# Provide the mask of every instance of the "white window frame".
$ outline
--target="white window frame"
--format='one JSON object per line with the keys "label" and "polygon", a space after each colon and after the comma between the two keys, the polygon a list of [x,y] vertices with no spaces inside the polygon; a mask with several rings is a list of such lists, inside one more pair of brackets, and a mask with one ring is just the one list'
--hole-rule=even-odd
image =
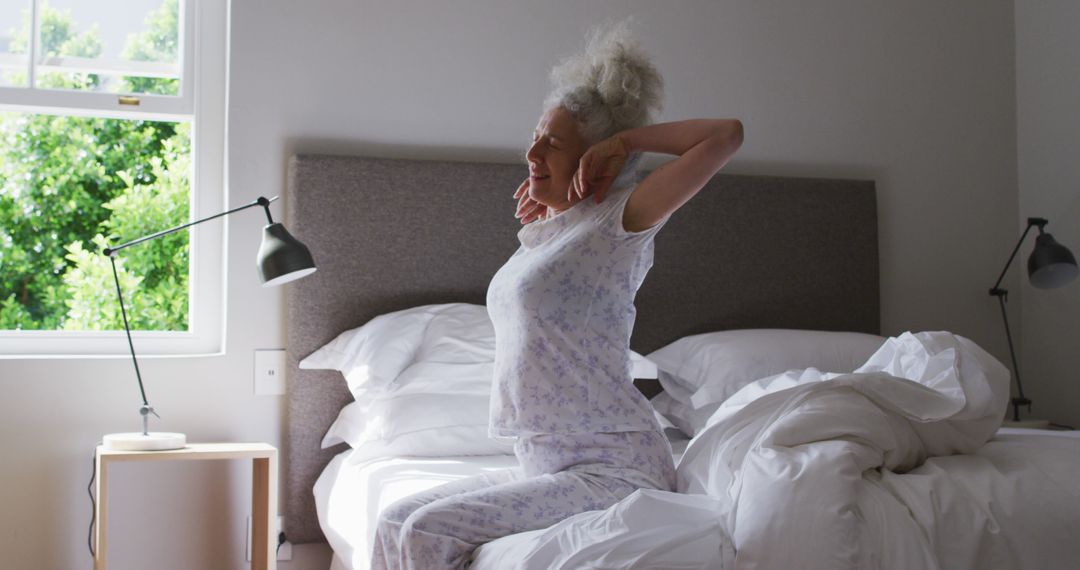
{"label": "white window frame", "polygon": [[[192,122],[192,173],[190,195],[191,220],[218,214],[225,209],[225,160],[227,41],[229,2],[214,0],[180,0],[181,52],[184,75],[179,96],[138,95],[37,89],[26,87],[0,87],[0,110],[21,112],[92,116],[110,118]],[[189,327],[187,331],[131,331],[137,356],[215,355],[224,353],[225,323],[225,251],[226,219],[200,224],[189,229]],[[0,330],[0,358],[108,357],[130,356],[124,331]],[[77,67],[87,62],[67,60],[49,63]],[[125,304],[137,295],[139,291],[124,291]],[[138,105],[125,104],[120,100],[136,96]],[[123,236],[126,241],[143,236]],[[116,256],[124,257],[123,249]]]}

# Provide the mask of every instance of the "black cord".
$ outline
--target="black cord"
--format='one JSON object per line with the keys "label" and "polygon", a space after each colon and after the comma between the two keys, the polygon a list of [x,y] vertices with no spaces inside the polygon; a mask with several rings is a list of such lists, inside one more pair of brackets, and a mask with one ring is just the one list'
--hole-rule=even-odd
{"label": "black cord", "polygon": [[1072,426],[1051,422],[1048,424],[1052,427],[1063,430],[1075,430],[1076,428]]}
{"label": "black cord", "polygon": [[[94,531],[96,520],[96,500],[93,491],[96,473],[97,447],[96,445],[91,460],[91,472],[90,483],[88,484],[87,491],[91,501],[92,506],[91,513],[91,519],[88,532],[88,548],[92,558],[96,555],[93,544]],[[98,441],[98,446],[102,443]]]}
{"label": "black cord", "polygon": [[278,542],[275,553],[281,552],[280,551],[281,546],[287,541],[285,533],[283,531],[279,531],[278,538]]}

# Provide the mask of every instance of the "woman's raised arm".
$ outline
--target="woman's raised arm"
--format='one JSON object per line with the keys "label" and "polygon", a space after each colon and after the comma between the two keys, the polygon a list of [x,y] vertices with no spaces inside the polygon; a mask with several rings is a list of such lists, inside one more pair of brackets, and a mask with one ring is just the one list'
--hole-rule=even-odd
{"label": "woman's raised arm", "polygon": [[[594,146],[599,150],[621,146],[624,152],[653,152],[677,155],[677,158],[657,168],[640,183],[629,198],[624,213],[623,224],[626,231],[640,231],[653,226],[666,216],[674,212],[698,192],[729,160],[743,143],[743,125],[738,119],[696,119],[657,124],[623,131]],[[580,169],[574,182],[584,196],[595,192],[600,201],[613,178],[609,173],[598,181],[588,169]],[[588,158],[583,157],[583,166]]]}

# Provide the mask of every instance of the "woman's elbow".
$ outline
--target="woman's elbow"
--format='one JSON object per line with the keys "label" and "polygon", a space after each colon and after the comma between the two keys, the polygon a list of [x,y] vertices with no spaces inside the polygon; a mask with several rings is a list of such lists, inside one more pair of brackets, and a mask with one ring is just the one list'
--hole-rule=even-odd
{"label": "woman's elbow", "polygon": [[727,123],[725,131],[725,138],[729,147],[731,147],[733,152],[741,146],[744,138],[744,131],[742,122],[737,119],[729,119]]}
{"label": "woman's elbow", "polygon": [[721,119],[715,134],[711,138],[713,152],[709,153],[721,157],[724,162],[740,148],[743,142],[744,136],[743,126],[740,120],[736,119]]}

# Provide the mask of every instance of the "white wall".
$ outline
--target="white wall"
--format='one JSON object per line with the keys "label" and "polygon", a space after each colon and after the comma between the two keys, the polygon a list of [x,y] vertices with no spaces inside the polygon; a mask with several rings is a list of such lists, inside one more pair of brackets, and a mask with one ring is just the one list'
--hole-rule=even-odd
{"label": "white wall", "polygon": [[[1080,60],[1080,36],[1077,31],[1080,20],[1080,3],[1069,0],[1018,0],[1015,4],[1018,114],[1019,216],[1017,239],[1029,216],[1048,218],[1046,230],[1076,255],[1080,255],[1080,151]],[[1035,403],[1031,415],[1074,426],[1080,426],[1080,323],[1080,280],[1057,290],[1035,290],[1024,278],[1022,288],[1023,349],[1020,366],[1026,394]],[[1026,274],[1026,258],[1035,242],[1029,235],[1017,268],[1009,270],[1021,275]]]}
{"label": "white wall", "polygon": [[[746,142],[727,172],[876,179],[879,199],[883,333],[944,328],[966,335],[1004,359],[1007,355],[993,299],[985,294],[1013,242],[1017,216],[1013,5],[1002,1],[868,3],[857,0],[723,2],[696,0],[671,3],[614,1],[502,2],[233,0],[229,118],[229,188],[231,204],[284,191],[286,160],[294,152],[367,153],[390,156],[518,161],[538,115],[550,65],[580,47],[584,29],[608,16],[638,15],[639,37],[668,81],[665,120],[704,117],[739,117],[746,126]],[[85,493],[92,447],[102,433],[132,429],[138,404],[127,360],[0,361],[0,477],[0,553],[3,567],[65,569],[88,565],[84,534],[91,509]],[[158,427],[186,431],[191,440],[282,440],[283,400],[251,395],[252,350],[284,345],[283,293],[260,289],[251,266],[262,221],[254,214],[230,219],[227,354],[221,357],[149,360],[143,365],[152,399],[166,419]],[[114,473],[113,568],[241,568],[249,470],[225,464],[177,469],[123,468]],[[280,568],[325,568],[326,549],[297,549],[303,559]]]}

